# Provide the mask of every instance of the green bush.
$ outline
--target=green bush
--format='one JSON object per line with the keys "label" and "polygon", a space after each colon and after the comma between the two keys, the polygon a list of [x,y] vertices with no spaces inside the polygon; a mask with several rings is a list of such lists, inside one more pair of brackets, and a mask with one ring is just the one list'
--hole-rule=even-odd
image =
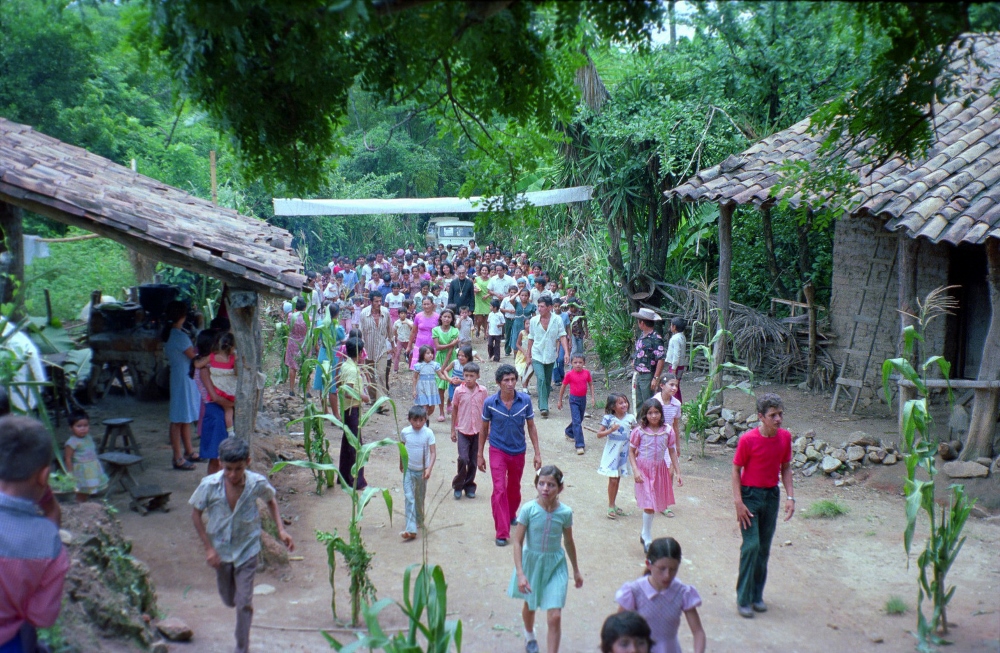
{"label": "green bush", "polygon": [[804,512],[803,516],[807,518],[834,518],[848,513],[849,509],[838,501],[824,499],[812,503]]}
{"label": "green bush", "polygon": [[909,611],[909,605],[900,596],[893,595],[886,601],[884,609],[887,615],[902,615]]}

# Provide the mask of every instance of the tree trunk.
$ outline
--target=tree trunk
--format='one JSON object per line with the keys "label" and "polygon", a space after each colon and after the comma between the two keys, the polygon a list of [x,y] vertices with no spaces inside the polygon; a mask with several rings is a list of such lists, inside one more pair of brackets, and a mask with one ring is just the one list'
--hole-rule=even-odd
{"label": "tree trunk", "polygon": [[[728,329],[729,324],[732,253],[732,223],[736,205],[732,203],[720,204],[719,229],[719,268],[717,290],[718,323],[720,329]],[[716,342],[713,354],[713,369],[719,367],[726,359],[727,339],[723,335]],[[723,386],[722,369],[715,374],[715,387],[719,389],[718,399],[719,405],[723,405],[723,394],[721,390]]]}
{"label": "tree trunk", "polygon": [[669,42],[672,47],[676,45],[676,33],[675,0],[668,0],[667,6],[668,12],[669,38]]}
{"label": "tree trunk", "polygon": [[812,283],[810,282],[803,287],[803,294],[808,305],[808,357],[807,382],[810,389],[814,389],[816,371],[818,335],[817,326],[817,308],[815,302],[815,289]]}
{"label": "tree trunk", "polygon": [[12,316],[15,320],[23,316],[24,294],[24,237],[22,217],[22,209],[13,205],[0,202],[0,229],[3,233],[4,242],[3,249],[8,258],[3,263],[2,272],[9,276],[0,279],[2,287],[2,303],[15,302],[15,308]]}
{"label": "tree trunk", "polygon": [[773,287],[782,298],[791,299],[787,289],[784,285],[780,277],[780,269],[777,263],[773,234],[773,228],[771,214],[771,205],[765,205],[761,208],[762,214],[762,233],[764,241],[766,258],[768,267],[772,280]]}
{"label": "tree trunk", "polygon": [[226,300],[232,332],[235,338],[237,383],[235,404],[234,425],[236,434],[250,441],[255,433],[255,425],[262,385],[258,380],[261,369],[263,345],[259,321],[258,296],[255,291],[239,290],[230,288]]}
{"label": "tree trunk", "polygon": [[[915,326],[917,322],[916,285],[917,241],[909,237],[902,230],[898,236],[898,309],[900,316],[900,335],[897,347],[898,355],[903,356],[903,330],[909,326]],[[903,408],[907,401],[916,398],[916,389],[907,387],[899,386],[898,390],[899,402],[899,429],[902,436]]]}
{"label": "tree trunk", "polygon": [[[980,381],[993,381],[1000,380],[1000,240],[988,239],[985,244],[987,256],[987,274],[991,307],[991,321],[983,347],[983,354],[977,378]],[[975,389],[967,439],[961,453],[961,460],[971,461],[979,457],[990,457],[994,456],[993,443],[1000,406],[1000,390],[995,388],[984,390]]]}

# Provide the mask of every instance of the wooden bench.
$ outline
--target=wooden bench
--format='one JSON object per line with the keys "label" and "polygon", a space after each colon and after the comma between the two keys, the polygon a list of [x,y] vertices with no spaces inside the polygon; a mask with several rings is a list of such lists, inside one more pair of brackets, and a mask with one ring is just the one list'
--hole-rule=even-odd
{"label": "wooden bench", "polygon": [[142,457],[122,452],[113,451],[98,455],[109,477],[107,494],[110,495],[118,485],[130,496],[129,507],[144,516],[150,511],[158,509],[168,513],[167,504],[172,493],[152,484],[140,485],[133,475],[131,467],[142,463]]}

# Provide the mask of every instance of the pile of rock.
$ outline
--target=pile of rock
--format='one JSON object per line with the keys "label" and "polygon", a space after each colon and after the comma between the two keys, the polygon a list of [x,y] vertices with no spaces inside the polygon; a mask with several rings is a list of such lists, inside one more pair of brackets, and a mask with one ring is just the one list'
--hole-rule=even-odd
{"label": "pile of rock", "polygon": [[793,440],[793,467],[802,469],[803,476],[809,476],[819,471],[836,478],[847,472],[855,470],[867,464],[894,465],[902,459],[892,443],[883,444],[880,439],[860,431],[850,434],[847,440],[835,445],[829,443],[817,437],[815,431],[810,430]]}
{"label": "pile of rock", "polygon": [[706,433],[706,442],[710,444],[724,444],[731,448],[735,448],[742,433],[759,425],[754,414],[752,419],[740,412],[725,408],[710,409],[709,413],[717,416],[715,424]]}

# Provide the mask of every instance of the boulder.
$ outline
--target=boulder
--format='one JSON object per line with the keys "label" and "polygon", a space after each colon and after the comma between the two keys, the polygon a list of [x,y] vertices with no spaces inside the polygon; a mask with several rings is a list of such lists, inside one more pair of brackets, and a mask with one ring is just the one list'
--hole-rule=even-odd
{"label": "boulder", "polygon": [[795,453],[793,459],[798,463],[803,464],[809,461],[804,453]]}
{"label": "boulder", "polygon": [[814,439],[812,443],[816,450],[822,453],[825,452],[828,447],[828,444],[824,440],[820,439]]}
{"label": "boulder", "polygon": [[747,423],[747,427],[750,429],[757,428],[759,425],[759,421],[755,420],[749,420]]}
{"label": "boulder", "polygon": [[732,421],[739,423],[745,423],[746,419],[746,416],[740,411],[736,411],[735,413],[734,420]]}
{"label": "boulder", "polygon": [[169,646],[165,640],[157,640],[151,644],[149,649],[150,653],[169,653]]}
{"label": "boulder", "polygon": [[842,461],[831,456],[825,456],[822,460],[820,464],[822,471],[827,474],[831,474],[842,466]]}
{"label": "boulder", "polygon": [[942,442],[938,444],[937,452],[940,458],[945,461],[951,461],[957,459],[959,454],[948,442]]}
{"label": "boulder", "polygon": [[728,422],[738,421],[736,419],[736,412],[730,409],[726,408],[722,408],[720,412],[720,417]]}
{"label": "boulder", "polygon": [[798,453],[805,453],[806,449],[809,444],[808,440],[804,437],[800,437],[795,439],[792,446],[793,452]]}
{"label": "boulder", "polygon": [[818,467],[818,463],[815,463],[808,466],[803,469],[803,476],[810,477],[814,474]]}
{"label": "boulder", "polygon": [[718,442],[723,439],[721,434],[717,432],[713,432],[708,434],[705,441],[710,444],[714,444]]}
{"label": "boulder", "polygon": [[885,457],[883,458],[882,463],[884,465],[890,466],[897,463],[897,456],[892,453],[887,453]]}
{"label": "boulder", "polygon": [[879,438],[867,434],[861,431],[857,431],[849,435],[848,441],[851,445],[864,446],[862,447],[873,446],[880,446],[881,442]]}
{"label": "boulder", "polygon": [[828,452],[828,456],[830,456],[842,462],[846,462],[848,459],[846,450],[842,448],[838,448]]}
{"label": "boulder", "polygon": [[885,451],[881,449],[874,449],[869,451],[867,455],[869,462],[876,464],[881,464],[884,459],[887,455]]}
{"label": "boulder", "polygon": [[157,623],[156,628],[165,638],[171,641],[190,641],[193,636],[193,631],[185,622],[178,618],[174,617],[170,617]]}
{"label": "boulder", "polygon": [[976,478],[987,477],[989,474],[989,468],[976,462],[966,462],[954,461],[943,464],[941,470],[951,478]]}
{"label": "boulder", "polygon": [[806,449],[805,454],[808,460],[813,461],[818,461],[822,459],[823,455],[810,445]]}
{"label": "boulder", "polygon": [[734,436],[729,438],[726,442],[726,446],[730,448],[736,448],[739,440],[739,436]]}
{"label": "boulder", "polygon": [[720,427],[724,427],[727,423],[725,419],[720,418],[716,420],[715,425],[715,426]]}
{"label": "boulder", "polygon": [[737,431],[735,427],[731,422],[727,422],[723,428],[723,434],[727,439],[733,437],[737,435]]}
{"label": "boulder", "polygon": [[809,440],[812,440],[816,438],[816,433],[814,429],[810,429],[804,433],[802,437],[803,437]]}
{"label": "boulder", "polygon": [[856,462],[861,460],[866,456],[866,452],[863,446],[853,445],[847,448],[847,460]]}
{"label": "boulder", "polygon": [[987,457],[980,457],[976,459],[977,463],[984,466],[989,467],[993,464],[993,460]]}

